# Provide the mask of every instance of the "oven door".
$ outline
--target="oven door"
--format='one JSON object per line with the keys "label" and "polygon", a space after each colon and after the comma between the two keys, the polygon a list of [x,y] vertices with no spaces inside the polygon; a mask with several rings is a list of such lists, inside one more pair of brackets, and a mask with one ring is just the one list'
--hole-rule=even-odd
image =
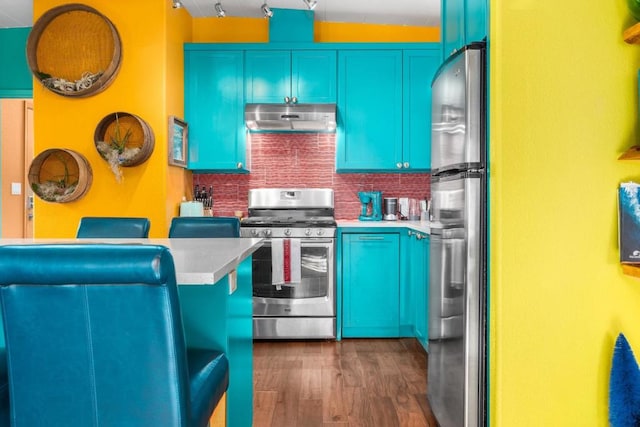
{"label": "oven door", "polygon": [[255,317],[319,316],[323,317],[335,315],[334,284],[334,239],[301,239],[301,282],[276,286],[272,284],[272,269],[271,240],[267,241],[264,245],[253,254],[253,313]]}

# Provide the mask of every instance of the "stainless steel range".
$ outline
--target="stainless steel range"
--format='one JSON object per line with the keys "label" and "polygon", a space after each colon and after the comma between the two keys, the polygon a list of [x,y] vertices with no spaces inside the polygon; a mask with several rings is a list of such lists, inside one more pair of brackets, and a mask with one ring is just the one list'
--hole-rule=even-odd
{"label": "stainless steel range", "polygon": [[335,246],[336,224],[334,214],[333,189],[250,189],[248,200],[249,216],[241,223],[241,237],[261,237],[267,239],[265,245],[253,254],[253,309],[254,339],[267,339],[336,338],[335,297]]}

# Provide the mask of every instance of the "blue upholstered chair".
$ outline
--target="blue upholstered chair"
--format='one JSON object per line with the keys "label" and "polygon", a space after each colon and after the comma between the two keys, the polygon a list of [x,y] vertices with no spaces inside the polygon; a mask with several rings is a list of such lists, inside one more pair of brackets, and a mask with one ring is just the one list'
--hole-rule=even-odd
{"label": "blue upholstered chair", "polygon": [[211,238],[236,237],[240,237],[240,223],[238,219],[234,217],[173,217],[169,232],[169,238]]}
{"label": "blue upholstered chair", "polygon": [[149,233],[150,226],[150,222],[148,218],[125,217],[83,217],[80,221],[76,237],[79,238],[147,238]]}
{"label": "blue upholstered chair", "polygon": [[161,246],[124,244],[0,245],[0,299],[3,311],[9,379],[10,415],[14,426],[167,426],[206,426],[212,412],[228,386],[228,362],[224,354],[212,350],[186,349],[173,260],[167,248]]}

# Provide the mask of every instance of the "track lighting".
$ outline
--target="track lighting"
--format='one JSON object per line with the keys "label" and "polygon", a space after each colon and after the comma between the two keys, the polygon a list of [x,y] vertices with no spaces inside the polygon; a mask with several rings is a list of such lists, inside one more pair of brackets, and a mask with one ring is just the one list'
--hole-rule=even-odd
{"label": "track lighting", "polygon": [[307,6],[309,10],[313,10],[316,6],[317,5],[317,1],[315,0],[303,0],[303,1]]}
{"label": "track lighting", "polygon": [[172,6],[174,9],[178,9],[183,7],[183,5],[181,1],[179,0],[172,0]]}
{"label": "track lighting", "polygon": [[222,18],[226,16],[226,13],[222,7],[221,3],[219,2],[217,2],[214,6],[216,13],[216,15],[218,18]]}
{"label": "track lighting", "polygon": [[261,9],[263,13],[265,18],[271,18],[273,15],[273,13],[269,6],[268,6],[266,2],[261,6]]}

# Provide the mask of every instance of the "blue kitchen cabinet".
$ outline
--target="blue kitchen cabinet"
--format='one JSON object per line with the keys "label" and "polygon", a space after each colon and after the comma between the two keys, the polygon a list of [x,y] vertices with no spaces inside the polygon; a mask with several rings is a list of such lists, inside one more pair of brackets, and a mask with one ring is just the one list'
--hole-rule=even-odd
{"label": "blue kitchen cabinet", "polygon": [[464,31],[465,27],[465,0],[441,0],[441,35],[443,55],[443,61],[453,53],[462,47],[465,43]]}
{"label": "blue kitchen cabinet", "polygon": [[239,50],[235,51],[185,50],[185,118],[189,128],[189,143],[188,168],[192,170],[248,173],[246,138],[244,120],[244,53]]}
{"label": "blue kitchen cabinet", "polygon": [[410,230],[407,235],[407,242],[408,250],[405,259],[408,276],[408,288],[410,289],[407,293],[410,298],[407,308],[411,314],[414,328],[413,335],[427,351],[428,335],[428,298],[429,276],[429,237],[427,234]]}
{"label": "blue kitchen cabinet", "polygon": [[343,172],[356,171],[395,171],[403,168],[402,151],[402,133],[403,59],[401,50],[346,50],[338,52],[338,120],[336,156],[336,169]]}
{"label": "blue kitchen cabinet", "polygon": [[342,235],[341,259],[342,319],[342,337],[399,337],[400,319],[400,234],[395,233],[346,233]]}
{"label": "blue kitchen cabinet", "polygon": [[430,170],[431,134],[431,82],[440,64],[440,50],[434,49],[401,50],[340,51],[338,61],[338,123],[336,157],[336,168],[338,172],[422,172]]}
{"label": "blue kitchen cabinet", "polygon": [[481,41],[487,36],[488,32],[487,6],[488,0],[466,0],[465,7],[465,40],[467,44],[473,42]]}
{"label": "blue kitchen cabinet", "polygon": [[403,137],[402,150],[403,168],[413,171],[425,171],[430,170],[431,162],[431,82],[441,62],[439,50],[404,50],[403,55],[403,71],[404,75],[403,96]]}
{"label": "blue kitchen cabinet", "polygon": [[480,41],[486,37],[488,29],[487,26],[487,0],[442,0],[441,5],[441,27],[443,55],[443,61],[463,46],[472,42]]}
{"label": "blue kitchen cabinet", "polygon": [[337,88],[336,50],[249,50],[245,52],[246,69],[246,100],[250,103],[280,103],[285,102],[285,97],[291,99],[296,98],[298,103],[335,103]]}

